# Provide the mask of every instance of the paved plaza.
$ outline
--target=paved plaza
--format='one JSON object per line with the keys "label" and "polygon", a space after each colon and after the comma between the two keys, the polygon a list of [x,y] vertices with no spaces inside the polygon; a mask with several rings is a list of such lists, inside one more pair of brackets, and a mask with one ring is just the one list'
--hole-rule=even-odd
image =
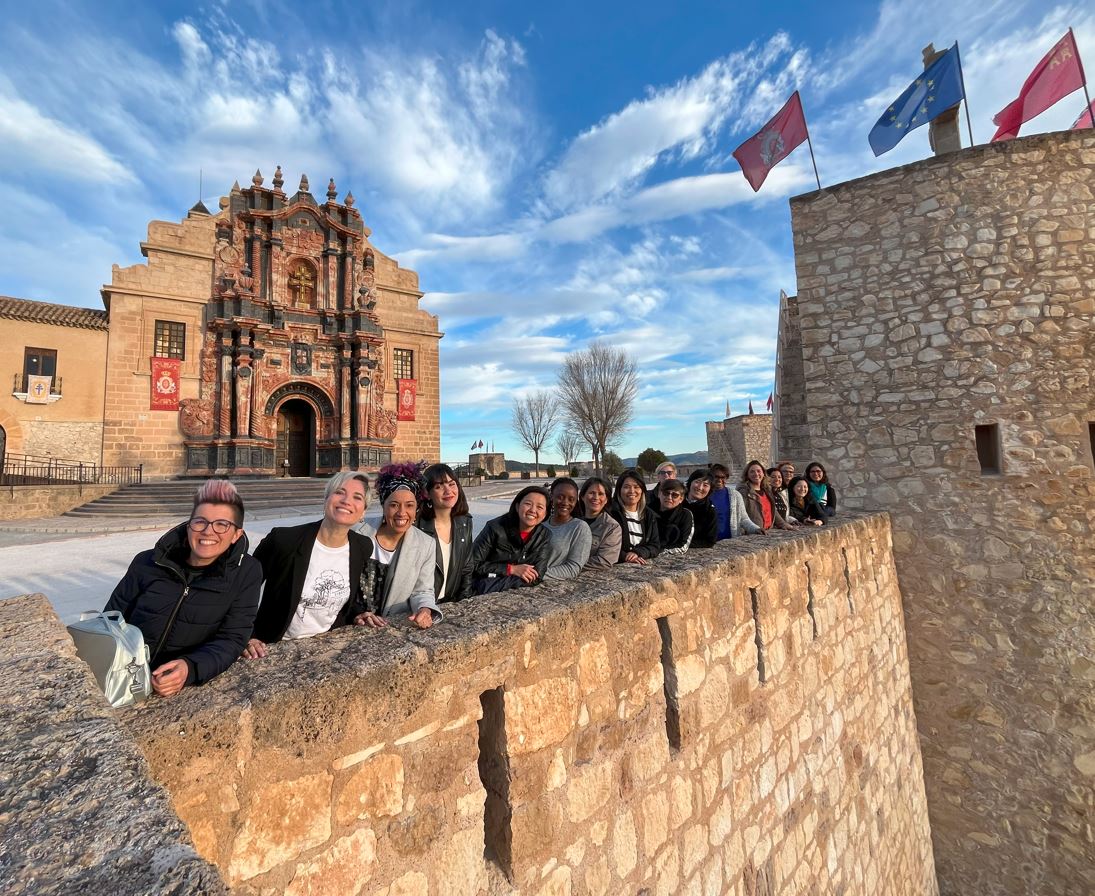
{"label": "paved plaza", "polygon": [[[161,516],[123,520],[67,517],[0,523],[0,600],[30,593],[45,594],[64,623],[74,621],[84,610],[101,610],[135,554],[152,547],[161,534],[182,520]],[[491,482],[466,490],[476,535],[487,520],[505,513],[514,495],[530,481],[516,480]],[[272,527],[298,525],[319,518],[322,509],[318,506],[248,514],[245,529],[252,551]],[[375,526],[381,515],[375,496],[365,518]],[[530,484],[546,484],[548,480],[535,480]]]}

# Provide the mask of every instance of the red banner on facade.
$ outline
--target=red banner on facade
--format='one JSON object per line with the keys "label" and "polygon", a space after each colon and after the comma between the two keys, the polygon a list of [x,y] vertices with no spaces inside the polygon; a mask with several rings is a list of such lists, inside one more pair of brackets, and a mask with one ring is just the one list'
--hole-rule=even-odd
{"label": "red banner on facade", "polygon": [[166,410],[175,411],[179,410],[180,390],[180,371],[181,363],[179,359],[158,357],[150,357],[151,383],[150,410]]}
{"label": "red banner on facade", "polygon": [[414,421],[416,404],[416,379],[398,379],[397,384],[397,394],[398,398],[397,421]]}

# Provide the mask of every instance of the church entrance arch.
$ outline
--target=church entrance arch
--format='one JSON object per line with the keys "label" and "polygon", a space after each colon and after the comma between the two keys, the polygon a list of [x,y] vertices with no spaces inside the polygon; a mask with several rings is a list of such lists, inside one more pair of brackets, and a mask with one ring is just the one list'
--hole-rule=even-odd
{"label": "church entrance arch", "polygon": [[281,404],[277,412],[277,427],[275,457],[276,468],[279,472],[285,472],[292,477],[306,477],[315,474],[316,442],[316,415],[311,403],[301,398],[290,398]]}

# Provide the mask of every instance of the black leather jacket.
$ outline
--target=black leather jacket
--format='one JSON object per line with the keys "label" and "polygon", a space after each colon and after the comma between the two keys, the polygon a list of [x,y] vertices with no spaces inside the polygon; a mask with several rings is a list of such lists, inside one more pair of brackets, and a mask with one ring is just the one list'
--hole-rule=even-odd
{"label": "black leather jacket", "polygon": [[525,586],[540,584],[545,569],[551,532],[540,524],[532,530],[527,540],[521,541],[516,513],[509,513],[489,521],[474,542],[471,561],[474,578],[485,578],[492,575],[499,577],[507,575],[507,567],[511,565],[528,564],[534,566],[540,575],[532,583],[521,583]]}
{"label": "black leather jacket", "polygon": [[[473,521],[469,513],[452,518],[452,534],[449,578],[446,584],[444,577],[444,571],[440,543],[437,544],[434,583],[435,596],[438,601],[463,600],[471,594],[472,567]],[[436,527],[433,519],[423,519],[418,521],[418,528],[436,540]]]}

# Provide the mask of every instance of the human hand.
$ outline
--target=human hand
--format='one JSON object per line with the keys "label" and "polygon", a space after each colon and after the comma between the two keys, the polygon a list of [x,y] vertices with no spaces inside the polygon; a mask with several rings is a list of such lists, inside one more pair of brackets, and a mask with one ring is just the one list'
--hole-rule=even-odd
{"label": "human hand", "polygon": [[625,557],[625,562],[641,565],[647,565],[647,560],[633,552],[629,552]]}
{"label": "human hand", "polygon": [[178,693],[185,685],[189,672],[189,667],[186,660],[180,658],[166,663],[157,668],[151,675],[151,685],[154,692],[162,697],[171,697]]}
{"label": "human hand", "polygon": [[815,519],[811,520],[812,525],[817,526],[819,526],[823,525],[823,521],[819,519]]}
{"label": "human hand", "polygon": [[364,626],[372,628],[379,628],[386,627],[389,623],[381,616],[368,611],[355,616],[354,621],[354,625]]}
{"label": "human hand", "polygon": [[251,638],[248,643],[242,654],[243,659],[256,659],[265,657],[267,655],[266,644],[260,640],[255,638]]}
{"label": "human hand", "polygon": [[510,573],[520,578],[525,582],[529,584],[533,582],[539,577],[535,567],[529,564],[518,564],[511,566]]}
{"label": "human hand", "polygon": [[409,619],[416,627],[423,629],[431,627],[433,623],[433,616],[432,611],[428,608],[423,608],[416,613],[410,614]]}

